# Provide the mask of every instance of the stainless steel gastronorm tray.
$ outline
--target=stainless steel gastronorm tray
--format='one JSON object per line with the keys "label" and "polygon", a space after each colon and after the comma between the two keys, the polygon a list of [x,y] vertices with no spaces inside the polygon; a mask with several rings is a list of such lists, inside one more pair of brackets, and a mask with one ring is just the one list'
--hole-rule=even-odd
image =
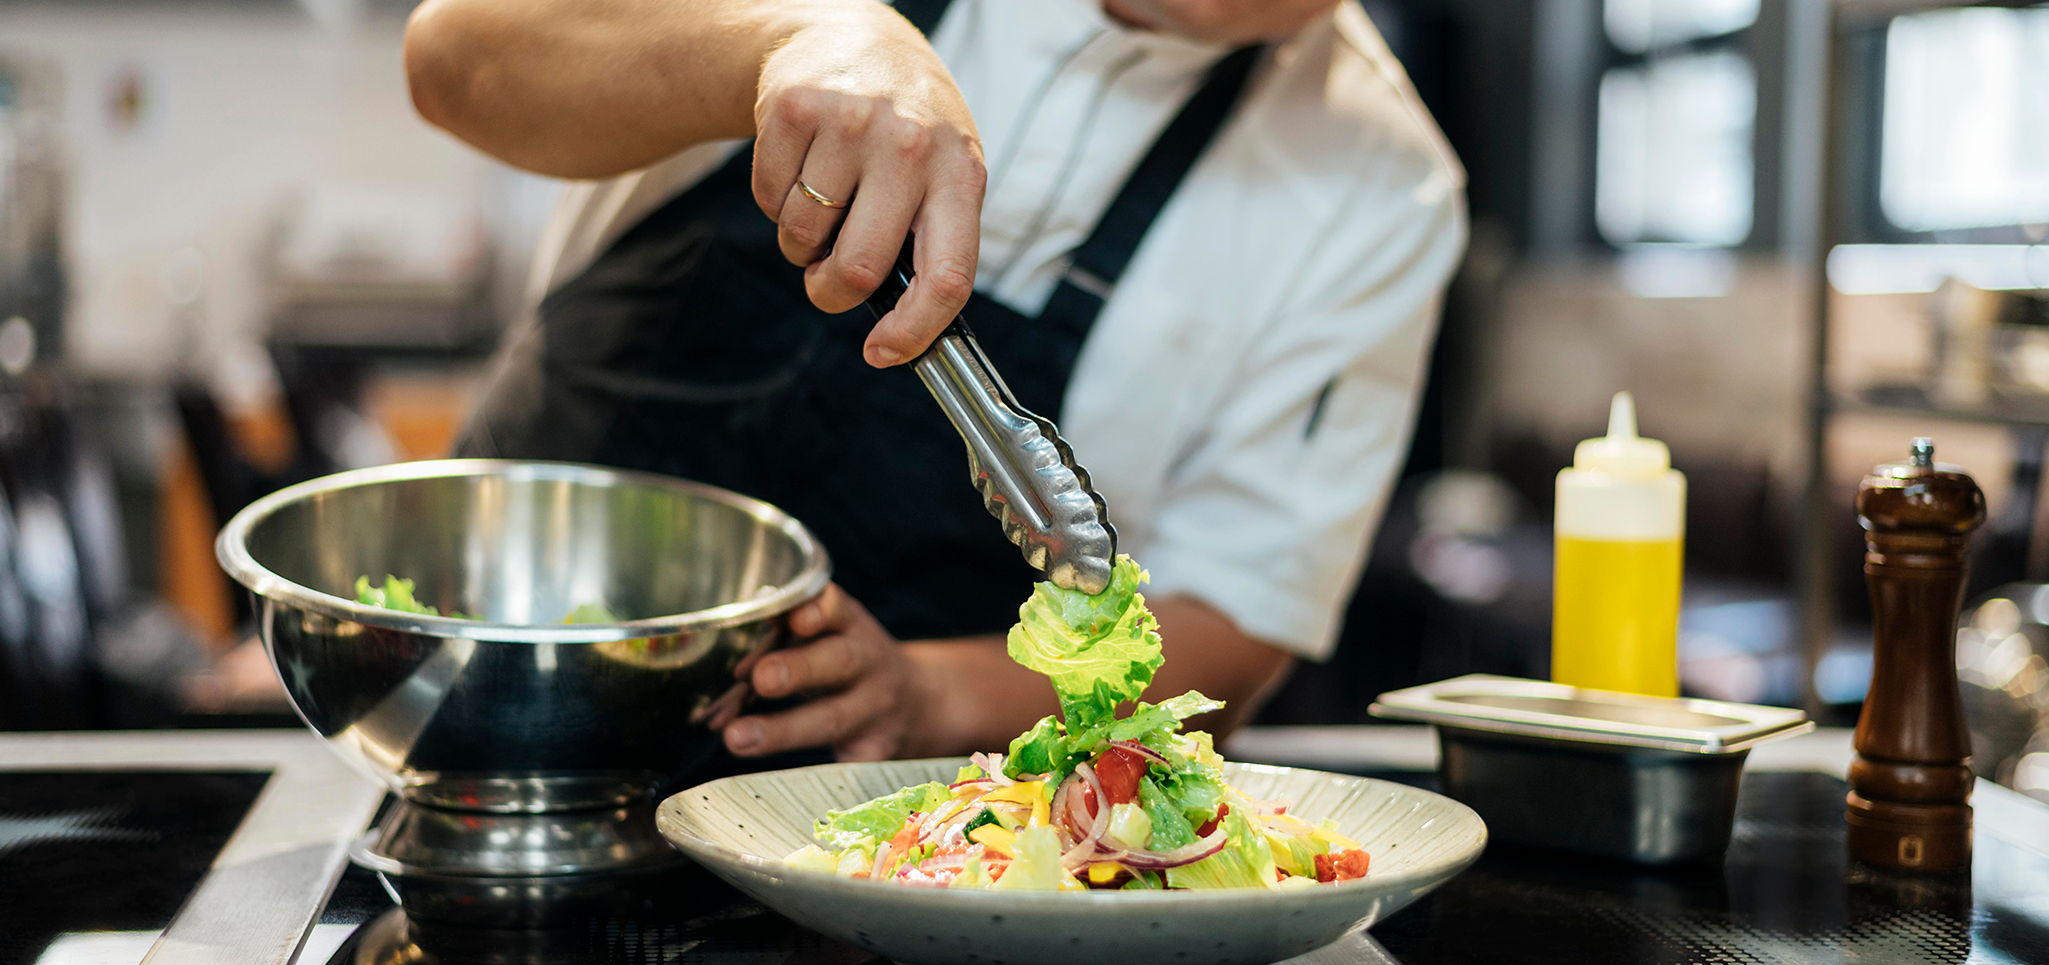
{"label": "stainless steel gastronorm tray", "polygon": [[1369,708],[1373,716],[1414,721],[1474,731],[1567,741],[1583,745],[1652,749],[1707,754],[1740,752],[1763,742],[1806,732],[1816,727],[1800,710],[1685,698],[1661,698],[1583,689],[1549,682],[1475,674],[1383,694]]}

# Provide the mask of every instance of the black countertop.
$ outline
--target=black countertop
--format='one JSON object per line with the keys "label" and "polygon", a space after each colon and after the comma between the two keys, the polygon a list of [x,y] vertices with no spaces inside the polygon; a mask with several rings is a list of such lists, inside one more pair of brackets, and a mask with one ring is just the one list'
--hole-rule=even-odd
{"label": "black countertop", "polygon": [[[1975,878],[1927,878],[1851,867],[1845,854],[1842,780],[1813,771],[1751,773],[1745,781],[1734,840],[1722,866],[1658,870],[1496,845],[1469,871],[1370,930],[1379,947],[1358,943],[1356,960],[1411,965],[1683,965],[1793,965],[1797,963],[2046,965],[2049,961],[2049,856],[1981,834]],[[409,960],[459,963],[566,962],[612,965],[757,962],[793,964],[881,962],[871,955],[804,931],[706,876],[683,873],[641,913],[541,935],[508,936],[472,930],[407,926],[371,875],[353,867],[344,877],[322,920],[332,924],[371,924],[329,958],[330,965]],[[1357,772],[1433,788],[1434,774],[1362,770]]]}
{"label": "black countertop", "polygon": [[[1304,960],[1413,965],[1603,965],[1607,963],[1963,963],[2049,965],[2049,808],[1981,784],[1975,869],[1967,879],[1901,876],[1850,865],[1844,848],[1843,783],[1836,777],[1839,735],[1770,755],[1759,753],[1745,779],[1733,844],[1720,866],[1656,870],[1496,845],[1469,871],[1373,928]],[[231,833],[282,778],[251,768],[140,765],[52,768],[0,753],[0,965],[48,965],[140,961],[224,846]],[[855,965],[875,958],[795,927],[695,869],[682,870],[648,894],[639,911],[552,932],[511,934],[407,923],[372,875],[349,867],[325,902],[299,960],[309,965],[509,963],[753,963],[785,965]],[[1328,752],[1310,764],[1432,787],[1426,737],[1419,731],[1403,741],[1377,733],[1369,753]],[[1246,741],[1232,746],[1236,756],[1253,757],[1274,742]],[[1291,737],[1284,746],[1313,751],[1315,742]]]}

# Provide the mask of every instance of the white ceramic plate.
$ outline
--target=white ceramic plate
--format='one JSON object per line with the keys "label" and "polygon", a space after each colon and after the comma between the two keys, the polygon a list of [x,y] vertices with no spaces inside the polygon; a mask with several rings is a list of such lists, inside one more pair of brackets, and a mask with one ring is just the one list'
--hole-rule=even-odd
{"label": "white ceramic plate", "polygon": [[656,822],[668,841],[761,903],[813,930],[910,965],[1047,965],[1093,962],[1253,965],[1289,958],[1328,944],[1352,929],[1379,921],[1459,873],[1481,855],[1487,830],[1476,813],[1449,798],[1402,784],[1302,769],[1233,764],[1226,768],[1229,781],[1252,798],[1291,801],[1290,812],[1312,820],[1335,819],[1342,833],[1359,841],[1372,857],[1366,878],[1316,888],[1185,892],[1000,892],[920,888],[798,870],[780,860],[811,841],[813,822],[826,812],[930,780],[950,781],[964,761],[952,759],[828,765],[723,778],[677,794],[661,803]]}

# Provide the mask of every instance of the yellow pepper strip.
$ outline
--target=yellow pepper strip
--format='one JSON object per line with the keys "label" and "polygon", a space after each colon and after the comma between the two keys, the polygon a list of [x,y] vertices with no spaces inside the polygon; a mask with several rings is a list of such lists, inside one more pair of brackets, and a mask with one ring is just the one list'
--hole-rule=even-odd
{"label": "yellow pepper strip", "polygon": [[995,825],[982,825],[969,834],[970,839],[982,844],[987,849],[1007,857],[1014,857],[1015,851],[1014,835],[1009,831]]}
{"label": "yellow pepper strip", "polygon": [[1093,884],[1106,884],[1114,880],[1122,870],[1122,866],[1114,862],[1096,862],[1088,865],[1088,873],[1089,881]]}
{"label": "yellow pepper strip", "polygon": [[1048,801],[1042,797],[1034,800],[1032,804],[1031,822],[1032,826],[1050,826],[1050,811]]}
{"label": "yellow pepper strip", "polygon": [[986,803],[1007,802],[1022,804],[1030,804],[1041,798],[1044,787],[1044,781],[1019,782],[990,792],[981,799]]}
{"label": "yellow pepper strip", "polygon": [[1343,835],[1331,830],[1320,827],[1316,827],[1310,832],[1311,836],[1337,845],[1342,849],[1363,849],[1359,843]]}

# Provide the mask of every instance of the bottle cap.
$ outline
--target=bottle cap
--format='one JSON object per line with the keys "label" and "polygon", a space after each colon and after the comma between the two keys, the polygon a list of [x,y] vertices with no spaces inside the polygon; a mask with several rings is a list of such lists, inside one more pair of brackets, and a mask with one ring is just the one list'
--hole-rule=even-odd
{"label": "bottle cap", "polygon": [[1670,468],[1669,449],[1662,441],[1638,437],[1633,397],[1626,391],[1617,393],[1612,399],[1608,435],[1582,441],[1575,448],[1574,467],[1620,477],[1640,479],[1658,477]]}

